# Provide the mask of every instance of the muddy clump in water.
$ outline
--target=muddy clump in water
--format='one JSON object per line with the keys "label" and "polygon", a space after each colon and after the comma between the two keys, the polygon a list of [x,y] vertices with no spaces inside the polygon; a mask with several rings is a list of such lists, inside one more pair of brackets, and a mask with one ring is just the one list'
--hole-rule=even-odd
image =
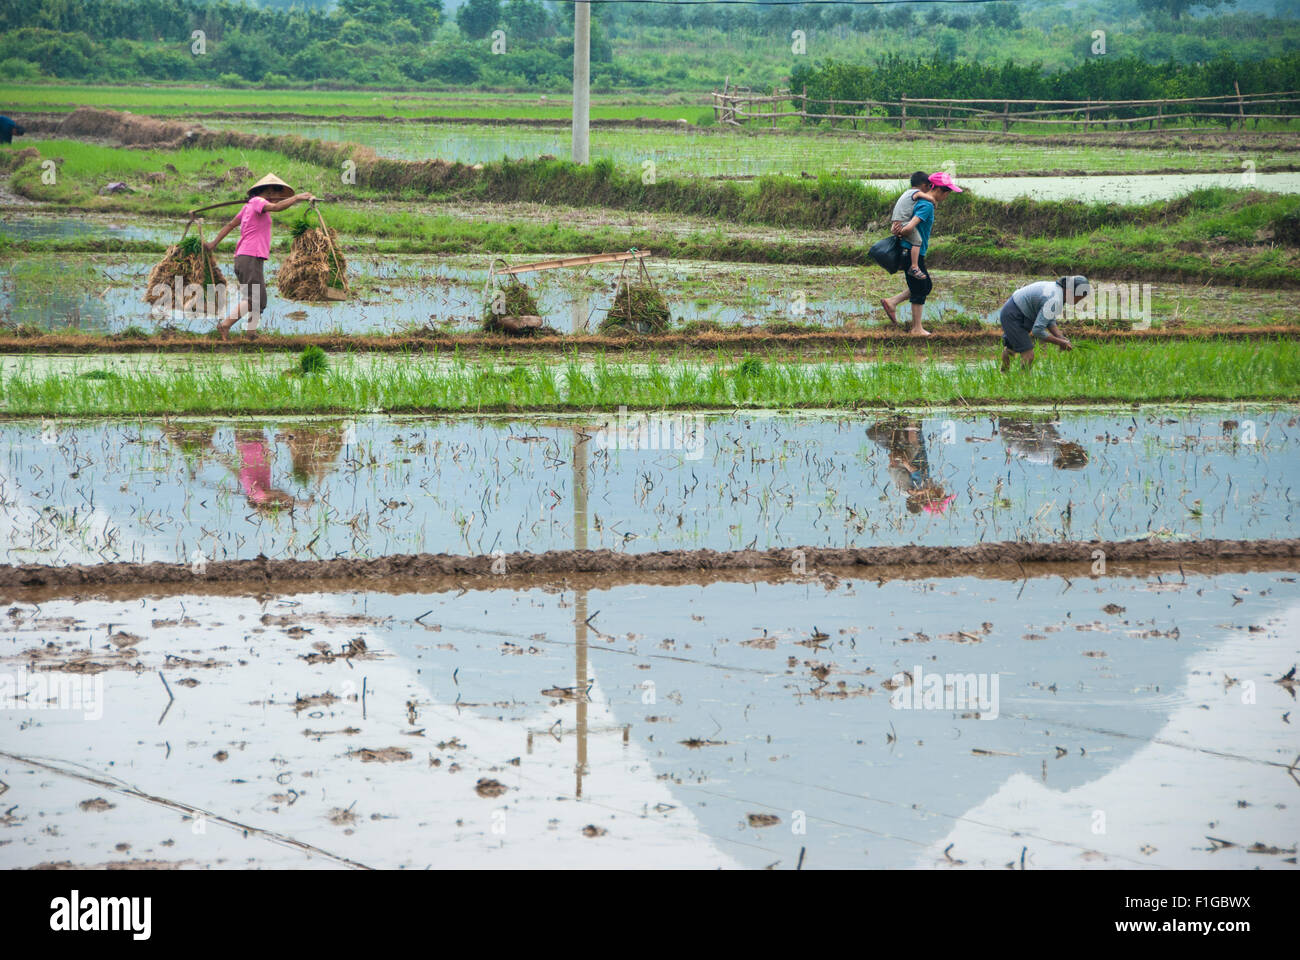
{"label": "muddy clump in water", "polygon": [[377,762],[381,763],[402,762],[412,759],[413,754],[409,750],[399,747],[389,747],[380,749],[362,748],[348,752],[348,756],[359,758],[363,762]]}

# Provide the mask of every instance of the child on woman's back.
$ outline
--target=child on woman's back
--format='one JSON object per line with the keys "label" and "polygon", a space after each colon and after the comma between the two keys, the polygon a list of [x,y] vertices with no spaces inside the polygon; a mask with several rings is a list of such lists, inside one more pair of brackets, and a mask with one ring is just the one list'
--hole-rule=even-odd
{"label": "child on woman's back", "polygon": [[914,228],[905,234],[900,232],[900,228],[913,218],[915,206],[915,196],[918,191],[926,189],[930,186],[930,178],[924,171],[917,171],[910,176],[910,187],[898,198],[891,215],[891,231],[897,236],[911,244],[910,253],[911,264],[907,273],[916,279],[922,279],[924,275],[919,266],[919,260],[922,242],[918,229]]}

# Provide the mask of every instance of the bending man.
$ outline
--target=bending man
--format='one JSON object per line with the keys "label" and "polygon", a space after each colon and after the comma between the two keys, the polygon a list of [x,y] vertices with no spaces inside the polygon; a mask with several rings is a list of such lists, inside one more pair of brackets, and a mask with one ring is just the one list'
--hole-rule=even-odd
{"label": "bending man", "polygon": [[1020,356],[1022,368],[1029,369],[1034,362],[1034,339],[1056,344],[1063,351],[1073,350],[1071,342],[1060,333],[1057,324],[1063,314],[1066,303],[1076,304],[1092,293],[1089,282],[1084,276],[1071,276],[1052,281],[1035,282],[1016,290],[1001,308],[1000,321],[1004,334],[1001,368],[1004,372],[1009,369],[1013,353]]}

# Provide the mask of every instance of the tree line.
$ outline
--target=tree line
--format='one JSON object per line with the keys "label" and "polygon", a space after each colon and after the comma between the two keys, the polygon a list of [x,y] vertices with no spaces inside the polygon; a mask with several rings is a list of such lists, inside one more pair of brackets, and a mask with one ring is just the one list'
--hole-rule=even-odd
{"label": "tree line", "polygon": [[[1004,91],[1074,84],[1099,90],[1172,89],[1188,77],[1168,75],[1164,63],[1205,63],[1210,87],[1228,70],[1220,61],[1234,59],[1247,74],[1263,55],[1300,44],[1300,23],[1241,14],[1218,21],[1180,19],[1191,0],[1100,0],[1101,7],[1153,19],[1151,29],[1116,31],[1111,41],[1124,59],[1049,74],[1030,57],[1044,55],[1043,17],[1079,25],[1073,56],[1085,56],[1091,27],[1088,0],[1027,6],[997,3],[946,10],[934,7],[774,6],[605,4],[593,9],[592,72],[596,89],[649,86],[706,89],[730,73],[734,81],[773,84],[793,75],[791,83],[844,99],[919,96],[941,89],[994,97]],[[340,0],[332,7],[295,0],[265,0],[259,7],[235,0],[8,0],[0,6],[0,78],[36,81],[44,77],[83,81],[188,81],[266,85],[321,84],[376,87],[487,86],[563,90],[572,80],[572,5],[529,0],[470,0],[448,15],[441,0]],[[874,55],[903,48],[932,50],[935,62],[894,57],[886,70],[860,65]],[[793,52],[789,42],[794,31],[808,36],[808,50],[843,54],[815,65]],[[1011,57],[1005,68],[982,65],[990,47]]]}
{"label": "tree line", "polygon": [[[923,98],[1041,100],[1152,100],[1233,95],[1238,87],[1243,94],[1300,90],[1300,50],[1279,56],[1243,62],[1224,57],[1203,63],[1149,63],[1136,58],[1099,57],[1067,70],[1046,71],[1041,63],[1017,64],[1009,61],[993,64],[891,55],[869,65],[832,61],[798,65],[792,70],[790,88],[796,109],[802,107],[805,91],[808,101],[809,122],[818,122],[817,114],[855,115],[870,111],[858,106],[812,102],[832,100],[873,100],[898,103],[902,97]],[[908,104],[908,117],[942,116],[945,108],[926,109]],[[1262,112],[1300,114],[1296,104],[1270,105]],[[1094,109],[1093,116],[1134,116],[1134,110],[1115,109],[1106,114]],[[902,107],[876,108],[877,115],[898,116]]]}

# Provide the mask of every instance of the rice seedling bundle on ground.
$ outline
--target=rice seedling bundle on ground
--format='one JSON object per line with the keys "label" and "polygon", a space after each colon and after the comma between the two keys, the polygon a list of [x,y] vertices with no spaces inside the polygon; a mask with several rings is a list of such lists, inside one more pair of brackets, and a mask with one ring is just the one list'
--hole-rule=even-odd
{"label": "rice seedling bundle on ground", "polygon": [[[200,236],[185,236],[176,244],[168,248],[163,259],[149,273],[144,300],[154,306],[175,296],[177,278],[181,278],[182,292],[185,302],[179,304],[171,303],[172,309],[204,309],[206,301],[206,291],[214,287],[224,287],[226,282],[213,253],[205,248]],[[196,294],[184,294],[184,287],[196,283],[203,291]]]}
{"label": "rice seedling bundle on ground", "polygon": [[322,223],[314,227],[305,216],[298,219],[292,226],[293,238],[288,256],[282,262],[277,273],[277,283],[280,293],[290,299],[300,301],[320,301],[343,298],[348,288],[346,260],[339,246],[336,231]]}
{"label": "rice seedling bundle on ground", "polygon": [[492,292],[484,309],[483,328],[485,332],[518,335],[530,335],[544,328],[536,299],[526,285],[512,277]]}
{"label": "rice seedling bundle on ground", "polygon": [[666,300],[654,284],[621,282],[607,316],[601,322],[599,328],[601,332],[657,333],[665,331],[671,326],[671,317]]}

